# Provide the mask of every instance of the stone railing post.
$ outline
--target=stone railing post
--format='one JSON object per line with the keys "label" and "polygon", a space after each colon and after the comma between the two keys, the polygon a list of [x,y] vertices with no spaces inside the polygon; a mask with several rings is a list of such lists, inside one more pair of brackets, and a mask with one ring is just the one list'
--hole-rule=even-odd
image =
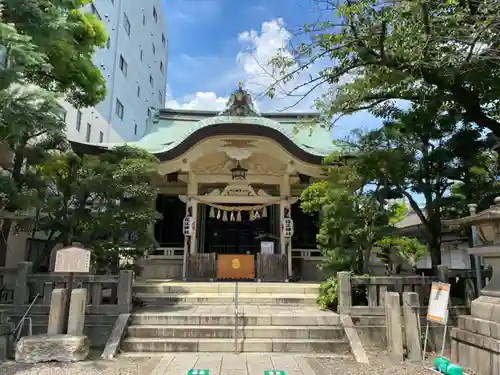
{"label": "stone railing post", "polygon": [[29,303],[29,292],[28,277],[32,272],[32,262],[21,262],[18,266],[17,271],[15,287],[14,292],[14,305],[19,305],[17,306],[23,305]]}
{"label": "stone railing post", "polygon": [[438,281],[444,283],[449,283],[449,273],[448,266],[446,265],[438,265],[437,267],[437,271]]}
{"label": "stone railing post", "polygon": [[352,299],[351,292],[352,288],[351,283],[351,276],[349,272],[342,271],[337,273],[338,286],[338,314],[349,314],[352,306]]}
{"label": "stone railing post", "polygon": [[403,332],[402,328],[403,326],[401,316],[400,295],[396,292],[386,292],[385,309],[386,325],[387,339],[387,343],[391,358],[398,361],[403,361]]}
{"label": "stone railing post", "polygon": [[119,313],[128,313],[131,311],[132,307],[133,283],[133,278],[134,274],[133,271],[127,270],[120,271],[118,287],[118,309]]}
{"label": "stone railing post", "polygon": [[403,309],[405,333],[406,345],[408,353],[408,359],[413,362],[418,362],[422,361],[421,333],[420,310],[419,297],[417,293],[411,292],[403,292]]}

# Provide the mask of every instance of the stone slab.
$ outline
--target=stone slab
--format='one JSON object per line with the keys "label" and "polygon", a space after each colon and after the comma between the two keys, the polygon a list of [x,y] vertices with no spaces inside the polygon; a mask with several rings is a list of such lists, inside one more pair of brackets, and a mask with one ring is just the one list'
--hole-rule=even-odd
{"label": "stone slab", "polygon": [[179,353],[181,354],[164,355],[151,374],[154,375],[186,375],[187,371],[194,368],[199,369],[208,369],[211,375],[264,375],[264,370],[284,370],[287,375],[324,375],[324,372],[316,372],[310,364],[311,359],[300,355],[286,354],[219,354],[215,353],[207,354],[197,354]]}
{"label": "stone slab", "polygon": [[120,314],[116,320],[110,335],[106,343],[105,347],[101,356],[101,359],[110,359],[114,358],[117,354],[122,340],[126,334],[128,325],[130,321],[130,314]]}
{"label": "stone slab", "polygon": [[30,336],[22,337],[17,344],[16,348],[15,357],[16,361],[24,363],[34,363],[54,361],[63,362],[83,361],[88,357],[90,350],[90,342],[86,336],[56,335],[52,336],[46,335],[36,335]]}
{"label": "stone slab", "polygon": [[357,332],[356,328],[354,328],[354,324],[350,316],[348,315],[341,314],[340,319],[350,346],[352,352],[357,362],[369,364],[369,360],[361,340]]}

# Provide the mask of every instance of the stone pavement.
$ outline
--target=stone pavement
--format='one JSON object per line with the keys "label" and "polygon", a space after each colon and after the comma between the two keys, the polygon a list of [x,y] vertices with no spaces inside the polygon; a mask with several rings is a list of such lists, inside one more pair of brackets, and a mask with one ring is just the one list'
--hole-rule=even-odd
{"label": "stone pavement", "polygon": [[286,375],[324,375],[317,372],[322,366],[315,358],[311,358],[299,355],[281,354],[222,354],[194,353],[190,354],[167,355],[162,357],[156,368],[152,371],[151,375],[186,375],[189,369],[205,370],[209,370],[209,375],[264,375],[264,370],[280,370],[285,371]]}

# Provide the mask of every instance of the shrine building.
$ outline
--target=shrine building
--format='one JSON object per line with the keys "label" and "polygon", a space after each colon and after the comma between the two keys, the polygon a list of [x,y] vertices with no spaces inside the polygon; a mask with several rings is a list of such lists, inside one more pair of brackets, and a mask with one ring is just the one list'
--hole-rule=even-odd
{"label": "shrine building", "polygon": [[[240,85],[231,96],[223,112],[162,109],[151,114],[145,135],[139,140],[127,144],[147,150],[159,159],[161,180],[159,184],[160,192],[156,204],[157,209],[164,217],[155,224],[154,231],[159,247],[140,262],[143,279],[211,280],[218,279],[250,279],[268,281],[300,280],[317,281],[325,279],[317,266],[322,259],[316,245],[317,216],[302,213],[299,200],[300,193],[310,184],[325,177],[323,158],[334,150],[330,131],[318,126],[319,116],[313,113],[258,113],[254,108],[250,94]],[[90,154],[96,154],[119,144],[93,144],[73,143],[74,151]]]}

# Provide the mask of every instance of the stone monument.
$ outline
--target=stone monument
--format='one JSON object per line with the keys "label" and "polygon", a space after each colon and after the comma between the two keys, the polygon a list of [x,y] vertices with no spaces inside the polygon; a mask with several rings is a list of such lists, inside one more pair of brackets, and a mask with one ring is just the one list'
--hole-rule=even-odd
{"label": "stone monument", "polygon": [[63,248],[57,252],[55,272],[69,273],[67,288],[58,288],[53,290],[51,301],[47,334],[30,336],[21,338],[16,346],[15,359],[20,362],[31,363],[54,361],[79,361],[87,359],[90,349],[90,342],[83,332],[87,294],[87,289],[72,289],[74,273],[88,273],[90,268],[90,251],[77,247]]}
{"label": "stone monument", "polygon": [[477,234],[477,244],[468,250],[470,254],[483,257],[486,263],[492,267],[492,277],[489,283],[480,292],[480,296],[471,302],[471,315],[458,317],[458,326],[451,331],[452,343],[452,360],[465,367],[470,368],[484,375],[500,375],[500,199],[498,196],[491,207],[477,214],[454,220],[443,221],[443,224],[451,225],[474,226]]}

